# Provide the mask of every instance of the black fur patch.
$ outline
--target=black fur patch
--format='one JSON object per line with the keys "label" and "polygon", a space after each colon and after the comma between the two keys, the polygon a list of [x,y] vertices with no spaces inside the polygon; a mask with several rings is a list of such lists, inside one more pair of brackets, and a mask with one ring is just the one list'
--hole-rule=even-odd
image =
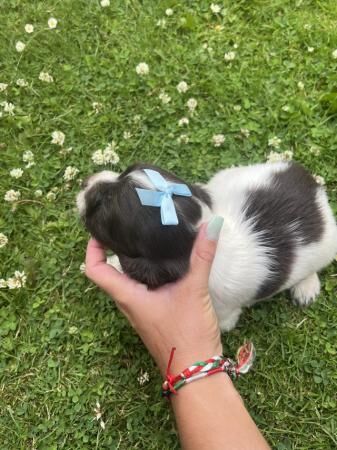
{"label": "black fur patch", "polygon": [[[190,185],[169,172],[149,164],[134,164],[121,174],[115,182],[104,181],[96,183],[85,195],[86,207],[84,220],[86,227],[91,234],[105,246],[118,255],[123,270],[133,278],[147,285],[151,288],[156,288],[168,282],[174,281],[183,276],[188,270],[190,254],[196,234],[195,226],[201,217],[201,206],[195,198],[211,206],[211,201],[208,193],[199,186]],[[179,224],[175,226],[162,226],[159,208],[141,205],[135,187],[141,187],[138,183],[132,180],[128,175],[132,172],[141,170],[147,168],[157,170],[168,181],[187,184],[194,197],[173,196],[179,220]]]}
{"label": "black fur patch", "polygon": [[273,276],[265,281],[256,294],[256,299],[266,298],[277,292],[286,281],[290,273],[294,259],[296,246],[309,244],[320,240],[324,230],[324,224],[321,212],[316,201],[316,193],[320,187],[309,173],[301,166],[292,162],[287,170],[274,174],[269,188],[256,189],[249,192],[245,205],[245,217],[253,221],[255,232],[260,233],[260,242],[271,249]]}

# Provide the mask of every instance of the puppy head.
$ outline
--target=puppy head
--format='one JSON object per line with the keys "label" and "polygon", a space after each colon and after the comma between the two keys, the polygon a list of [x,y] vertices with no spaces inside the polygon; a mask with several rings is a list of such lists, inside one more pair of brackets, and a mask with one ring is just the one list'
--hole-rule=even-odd
{"label": "puppy head", "polygon": [[[88,178],[83,185],[83,190],[77,195],[77,203],[80,214],[87,229],[94,238],[118,255],[123,271],[133,278],[154,288],[182,277],[188,269],[190,254],[197,231],[197,226],[201,219],[203,211],[211,207],[210,197],[204,189],[196,185],[190,185],[169,172],[155,166],[146,164],[134,164],[120,175],[109,171],[103,171]],[[156,169],[167,181],[171,182],[187,184],[192,193],[192,197],[172,196],[179,221],[178,225],[161,225],[160,207],[142,206],[135,187],[156,190],[143,169]]]}

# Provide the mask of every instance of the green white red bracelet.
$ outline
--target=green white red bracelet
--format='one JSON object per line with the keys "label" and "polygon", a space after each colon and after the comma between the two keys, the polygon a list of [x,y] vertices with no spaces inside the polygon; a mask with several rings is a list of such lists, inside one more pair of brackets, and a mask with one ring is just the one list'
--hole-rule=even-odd
{"label": "green white red bracelet", "polygon": [[170,369],[172,361],[176,348],[172,348],[166,374],[166,378],[162,386],[162,396],[169,397],[172,393],[177,394],[177,391],[185,385],[192,382],[219,372],[225,372],[233,379],[235,379],[242,374],[247,373],[250,369],[255,358],[255,350],[252,342],[248,342],[239,348],[236,357],[236,362],[223,356],[215,356],[205,361],[200,361],[195,363],[191,366],[175,376],[170,374]]}

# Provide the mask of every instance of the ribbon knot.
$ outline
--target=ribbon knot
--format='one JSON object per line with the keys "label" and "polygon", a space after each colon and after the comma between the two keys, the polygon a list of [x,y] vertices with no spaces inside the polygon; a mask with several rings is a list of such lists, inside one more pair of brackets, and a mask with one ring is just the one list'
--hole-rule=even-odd
{"label": "ribbon knot", "polygon": [[174,203],[171,195],[187,196],[188,197],[193,195],[187,185],[183,184],[167,182],[158,171],[148,169],[144,169],[144,171],[154,186],[156,190],[136,188],[136,191],[142,205],[149,206],[160,207],[161,215],[161,221],[163,225],[176,225],[179,223]]}

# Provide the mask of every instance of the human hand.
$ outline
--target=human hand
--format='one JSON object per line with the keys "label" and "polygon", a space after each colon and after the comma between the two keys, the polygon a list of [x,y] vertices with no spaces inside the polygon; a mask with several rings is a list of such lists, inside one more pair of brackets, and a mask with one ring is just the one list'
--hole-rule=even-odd
{"label": "human hand", "polygon": [[209,223],[201,226],[192,251],[189,271],[184,277],[176,282],[167,284],[155,290],[148,290],[147,286],[129,278],[126,274],[121,273],[106,263],[106,257],[104,249],[98,241],[90,239],[88,244],[86,258],[86,276],[101,288],[115,300],[117,306],[130,322],[155,360],[160,370],[164,374],[172,347],[176,347],[176,352],[171,367],[172,373],[177,373],[197,361],[207,359],[215,355],[222,354],[222,347],[217,319],[210,298],[208,290],[208,279],[223,221],[221,217],[216,216]]}

